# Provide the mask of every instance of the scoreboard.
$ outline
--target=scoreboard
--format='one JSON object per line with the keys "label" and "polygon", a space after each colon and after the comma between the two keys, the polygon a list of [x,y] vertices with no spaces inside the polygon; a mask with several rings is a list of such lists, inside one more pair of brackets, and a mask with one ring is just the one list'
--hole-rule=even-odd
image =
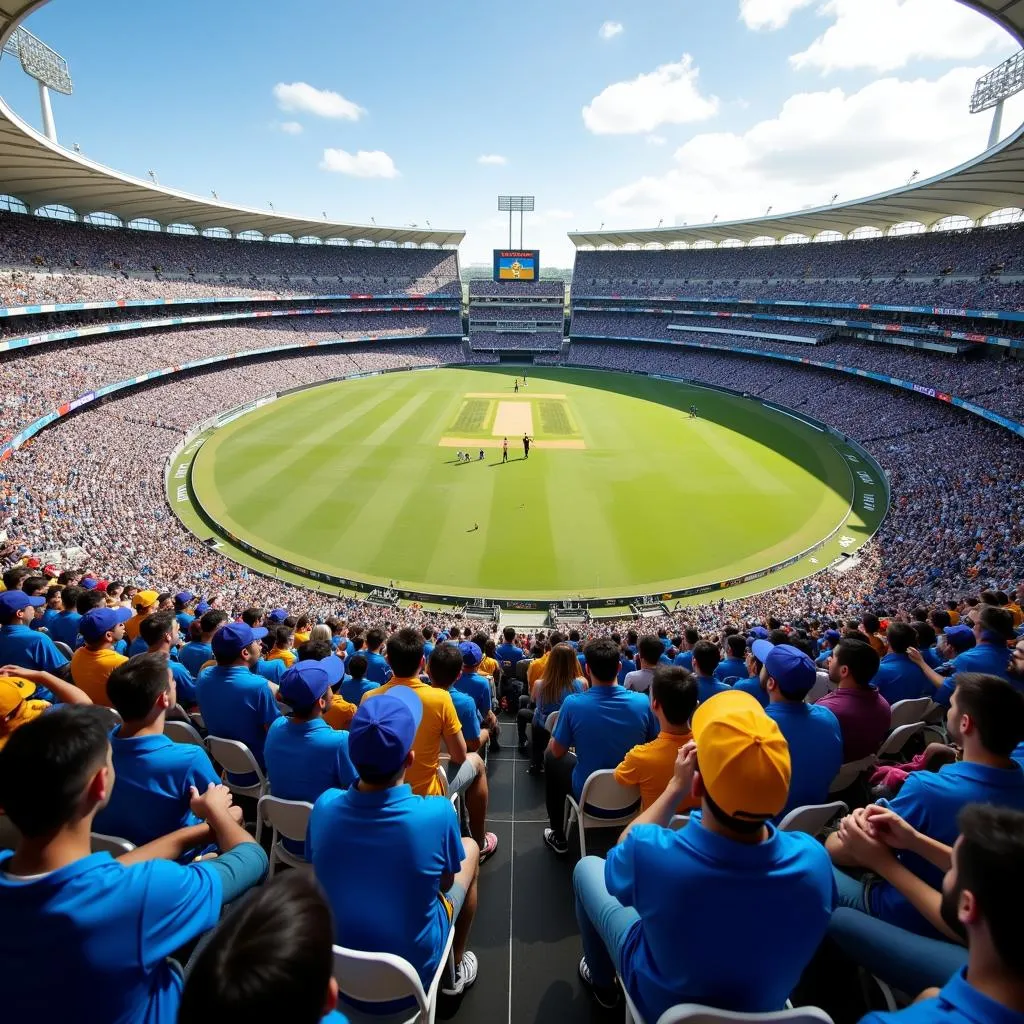
{"label": "scoreboard", "polygon": [[538,250],[494,250],[493,279],[497,281],[537,281],[540,277],[540,254]]}

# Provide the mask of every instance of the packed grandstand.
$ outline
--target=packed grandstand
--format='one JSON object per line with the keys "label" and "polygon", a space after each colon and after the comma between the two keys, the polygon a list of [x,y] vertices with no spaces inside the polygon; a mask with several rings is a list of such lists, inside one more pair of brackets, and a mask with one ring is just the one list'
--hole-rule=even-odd
{"label": "packed grandstand", "polygon": [[[1024,972],[1018,944],[1024,823],[1024,227],[1018,224],[807,244],[577,251],[566,332],[563,282],[472,282],[464,311],[458,254],[453,249],[244,241],[56,220],[0,199],[0,559],[0,851],[0,937],[0,972],[12,1021],[66,1019],[94,1022],[361,1018],[373,1001],[419,1018],[485,1019],[494,975],[507,971],[509,1020],[588,1020],[591,995],[603,1020],[684,1022],[681,1003],[760,1015],[796,1006],[790,1021],[879,1021],[933,987],[944,994],[907,1011],[906,1021],[1024,1021]],[[726,389],[820,421],[868,450],[889,479],[890,507],[876,534],[854,554],[793,583],[686,606],[638,597],[629,615],[566,605],[545,622],[508,621],[455,602],[429,609],[387,593],[338,595],[296,585],[235,561],[184,526],[166,498],[169,461],[193,430],[243,401],[359,374],[499,361],[656,375]],[[512,979],[516,944],[556,950],[543,969]],[[405,979],[366,967],[378,953],[405,958]],[[535,1013],[512,1014],[512,984],[537,992]],[[504,901],[500,929],[486,906]]]}

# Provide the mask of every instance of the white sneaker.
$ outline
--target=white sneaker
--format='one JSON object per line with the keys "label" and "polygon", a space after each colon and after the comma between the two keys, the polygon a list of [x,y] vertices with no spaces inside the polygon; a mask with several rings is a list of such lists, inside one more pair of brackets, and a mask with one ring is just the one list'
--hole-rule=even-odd
{"label": "white sneaker", "polygon": [[442,987],[441,992],[447,996],[458,996],[475,983],[478,973],[478,961],[476,955],[471,951],[467,950],[461,959],[455,966],[455,978],[453,987]]}

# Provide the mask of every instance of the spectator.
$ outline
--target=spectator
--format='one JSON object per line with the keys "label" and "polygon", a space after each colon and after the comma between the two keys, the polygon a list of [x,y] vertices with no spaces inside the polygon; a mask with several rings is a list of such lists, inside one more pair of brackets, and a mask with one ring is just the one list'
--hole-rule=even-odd
{"label": "spectator", "polygon": [[726,637],[725,646],[728,655],[714,670],[713,676],[717,681],[725,683],[732,679],[742,679],[747,678],[747,667],[745,658],[747,647],[747,642],[744,636],[736,634]]}
{"label": "spectator", "polygon": [[[533,709],[524,709],[520,716],[526,715],[526,721],[532,721],[531,763],[528,768],[529,775],[538,775],[544,772],[544,755],[550,739],[546,724],[550,715],[560,711],[566,697],[573,693],[582,693],[586,688],[585,680],[581,676],[581,669],[575,653],[567,644],[558,644],[551,651],[546,663],[544,676],[535,683],[531,696]],[[521,716],[517,720],[520,730],[520,750],[525,746],[525,722]]]}
{"label": "spectator", "polygon": [[0,671],[0,751],[15,731],[49,710],[53,706],[50,701],[37,698],[37,686],[45,686],[55,700],[65,704],[77,704],[88,705],[92,703],[87,694],[71,683],[45,672],[16,666],[4,666]]}
{"label": "spectator", "polygon": [[[231,815],[231,793],[220,785],[192,795],[192,811],[205,823],[173,833],[113,860],[109,854],[90,854],[90,835],[96,813],[109,800],[114,781],[105,722],[92,708],[68,707],[45,714],[16,731],[0,754],[0,804],[23,836],[14,852],[0,852],[0,958],[7,977],[18,979],[7,991],[4,1010],[12,1020],[56,1020],[62,1013],[41,1015],[41,1008],[53,1005],[54,975],[49,962],[55,949],[60,950],[60,982],[79,996],[73,1016],[84,1024],[133,1019],[174,1024],[181,995],[182,977],[166,960],[173,952],[216,925],[223,906],[260,881],[266,870],[267,856]],[[219,858],[185,866],[171,862],[187,850],[212,839],[223,852]]]}
{"label": "spectator", "polygon": [[[680,750],[691,740],[690,720],[697,706],[697,686],[693,675],[679,666],[661,666],[654,670],[651,692],[651,706],[659,725],[659,733],[653,740],[630,749],[615,770],[615,779],[623,785],[639,787],[642,811],[648,810],[661,795],[671,781],[676,760]],[[687,794],[677,808],[678,814],[699,806],[699,802]]]}
{"label": "spectator", "polygon": [[768,640],[756,640],[753,645],[756,657],[763,663],[766,676],[765,687],[770,698],[766,713],[776,721],[789,746],[792,775],[789,796],[783,811],[783,816],[794,808],[826,803],[830,786],[843,762],[843,738],[838,718],[826,707],[808,704],[804,699],[816,682],[816,668],[809,656],[790,644],[773,645]]}
{"label": "spectator", "polygon": [[294,649],[294,630],[286,623],[280,623],[270,627],[269,639],[272,645],[265,660],[271,662],[279,661],[283,663],[285,670],[293,666],[298,657]]}
{"label": "spectator", "polygon": [[179,630],[183,634],[188,635],[191,625],[195,618],[194,612],[196,595],[189,591],[181,591],[176,594],[174,600],[174,611]]}
{"label": "spectator", "polygon": [[619,650],[611,640],[593,640],[585,647],[586,673],[591,687],[584,692],[567,696],[561,707],[559,718],[545,754],[546,803],[550,827],[543,831],[544,842],[557,854],[564,855],[569,850],[563,832],[563,819],[566,795],[572,793],[579,802],[584,783],[595,770],[616,768],[628,750],[657,736],[658,725],[646,696],[626,689],[618,684]]}
{"label": "spectator", "polygon": [[341,683],[344,676],[344,662],[333,653],[328,639],[307,640],[297,651],[298,664],[307,661],[315,661],[327,673],[330,680],[330,692],[324,696],[327,703],[323,719],[332,729],[339,730],[348,729],[357,707],[346,700],[335,691]]}
{"label": "spectator", "polygon": [[[456,996],[475,982],[478,968],[476,956],[466,946],[477,903],[478,846],[470,839],[460,839],[458,819],[450,801],[416,796],[404,776],[415,760],[414,749],[425,705],[411,686],[393,683],[387,690],[363,702],[353,721],[349,752],[360,779],[349,791],[329,790],[315,803],[308,830],[307,855],[333,909],[337,943],[353,949],[389,952],[410,961],[426,988],[438,965],[450,927],[454,927],[455,980],[441,989]],[[400,647],[422,646],[422,635],[410,629],[411,638],[401,637]],[[388,654],[400,668],[405,650],[396,656],[389,641]]]}
{"label": "spectator", "polygon": [[656,635],[646,635],[640,638],[638,645],[638,657],[639,667],[626,675],[623,684],[626,689],[646,694],[650,688],[654,671],[658,666],[664,653],[664,647]]}
{"label": "spectator", "polygon": [[[941,844],[952,845],[957,835],[956,817],[967,803],[989,803],[1024,811],[1024,771],[1011,757],[1015,748],[1024,738],[1024,699],[1006,680],[967,672],[961,675],[947,714],[947,728],[952,741],[963,749],[963,761],[944,765],[936,772],[911,772],[890,808],[911,826]],[[863,882],[836,870],[840,904],[919,934],[934,937],[935,930],[894,886],[883,881],[867,889]],[[909,851],[899,858],[906,868],[933,888],[938,888],[942,874],[931,864]],[[859,867],[855,854],[847,850],[838,833],[830,836],[826,845],[836,867]]]}
{"label": "spectator", "polygon": [[[117,785],[95,819],[96,831],[128,840],[138,847],[173,832],[200,824],[199,819],[190,809],[192,788],[202,793],[220,780],[203,747],[175,742],[163,734],[166,715],[176,704],[175,684],[165,652],[137,655],[113,670],[105,686],[111,703],[124,720],[110,735],[113,768]],[[186,850],[179,859],[185,864],[201,851],[201,847]],[[173,612],[159,613],[173,620]]]}
{"label": "spectator", "polygon": [[[574,872],[577,917],[584,951],[579,967],[582,980],[604,1007],[615,1003],[614,979],[617,971],[644,1020],[657,1020],[666,1009],[678,1003],[697,1003],[742,1012],[781,1010],[823,936],[832,911],[835,890],[825,852],[811,835],[778,832],[771,823],[786,803],[790,777],[789,753],[780,729],[748,694],[728,691],[699,705],[693,717],[694,741],[679,750],[672,779],[660,798],[628,826],[605,862],[595,856],[581,859]],[[703,814],[678,832],[665,827],[681,801],[690,793],[701,800]],[[680,907],[700,928],[700,941],[691,943],[685,956],[679,956]],[[772,941],[764,942],[764,921],[773,921]],[[722,958],[723,944],[728,944],[730,955]]]}
{"label": "spectator", "polygon": [[367,661],[366,679],[378,685],[386,684],[391,678],[392,672],[388,662],[380,652],[385,640],[385,634],[381,629],[373,628],[367,632],[365,657]]}
{"label": "spectator", "polygon": [[714,678],[714,674],[721,660],[719,648],[714,644],[705,640],[700,640],[694,646],[692,653],[693,672],[697,680],[698,690],[698,703],[702,702],[719,693],[727,691],[728,687]]}
{"label": "spectator", "polygon": [[749,674],[746,678],[738,680],[733,684],[732,688],[737,691],[747,692],[759,702],[763,708],[768,708],[769,698],[766,686],[767,677],[762,663],[752,649],[747,652],[746,661],[746,669]]}
{"label": "spectator", "polygon": [[461,726],[468,752],[478,752],[486,745],[488,734],[486,728],[482,727],[479,711],[473,698],[467,693],[453,685],[458,681],[463,672],[463,657],[459,649],[450,644],[443,644],[433,648],[427,662],[427,675],[432,685],[447,692],[451,699]]}
{"label": "spectator", "polygon": [[475,642],[467,641],[460,644],[458,649],[462,656],[463,666],[462,672],[454,684],[456,688],[472,698],[478,710],[481,720],[486,725],[492,716],[492,700],[491,685],[487,678],[477,671],[483,657],[481,649]]}
{"label": "spectator", "polygon": [[51,639],[55,642],[61,642],[74,649],[78,635],[78,628],[81,617],[76,608],[77,602],[82,592],[80,588],[73,585],[64,586],[61,592],[61,603],[62,609],[57,616],[51,619],[47,625],[47,629]]}
{"label": "spectator", "polygon": [[200,671],[206,663],[215,659],[211,642],[213,635],[222,624],[228,621],[229,617],[227,613],[218,609],[210,609],[199,618],[199,637],[186,643],[178,650],[178,660],[189,672],[193,677],[197,677]]}
{"label": "spectator", "polygon": [[693,649],[700,639],[700,635],[698,630],[692,627],[687,627],[683,632],[683,648],[676,656],[673,663],[684,668],[688,671],[693,671]]}
{"label": "spectator", "polygon": [[132,600],[132,607],[134,611],[134,616],[130,617],[125,624],[124,634],[130,644],[138,637],[141,621],[148,615],[158,610],[159,592],[151,590],[141,590],[136,592]]}
{"label": "spectator", "polygon": [[162,653],[168,656],[168,665],[174,681],[177,703],[186,708],[192,708],[197,702],[194,678],[187,668],[173,657],[179,642],[179,632],[178,617],[171,612],[160,611],[145,618],[140,624],[139,636],[146,643],[148,653]]}
{"label": "spectator", "polygon": [[887,629],[887,651],[882,658],[874,682],[875,687],[889,705],[905,699],[912,699],[931,695],[932,689],[922,670],[908,657],[907,651],[917,643],[917,631],[908,623],[892,622]]}
{"label": "spectator", "polygon": [[337,1009],[338,987],[333,975],[333,919],[322,892],[315,882],[302,872],[289,872],[252,893],[227,915],[191,964],[178,1015],[178,1024],[222,1024],[226,1021],[252,1019],[288,1021],[292,1024],[347,1024],[347,1019]]}
{"label": "spectator", "polygon": [[843,763],[857,761],[876,753],[889,732],[891,719],[891,706],[872,683],[879,666],[878,656],[870,645],[858,639],[848,638],[839,641],[831,650],[828,665],[829,678],[835,684],[836,689],[817,700],[817,706],[826,708],[834,714],[839,723],[843,740]]}
{"label": "spectator", "polygon": [[[46,603],[43,599],[30,597],[19,590],[7,590],[0,594],[0,664],[16,665],[41,670],[56,675],[61,673],[68,661],[47,635],[30,628],[36,609]],[[38,687],[37,699],[49,700],[52,695],[45,687]]]}
{"label": "spectator", "polygon": [[500,665],[503,676],[507,679],[515,679],[516,673],[516,666],[525,656],[521,647],[516,644],[516,629],[510,625],[503,628],[503,642],[496,647],[496,655]]}
{"label": "spectator", "polygon": [[126,621],[132,617],[129,609],[97,607],[82,617],[79,630],[85,642],[73,655],[70,668],[72,680],[87,693],[94,704],[111,707],[112,703],[107,693],[107,682],[112,672],[119,666],[124,664],[128,659],[114,649],[116,643],[123,638]]}
{"label": "spectator", "polygon": [[357,706],[361,703],[362,697],[368,692],[377,687],[374,683],[365,679],[368,664],[364,655],[354,655],[345,660],[345,668],[348,674],[344,678],[340,688],[340,694],[346,701]]}

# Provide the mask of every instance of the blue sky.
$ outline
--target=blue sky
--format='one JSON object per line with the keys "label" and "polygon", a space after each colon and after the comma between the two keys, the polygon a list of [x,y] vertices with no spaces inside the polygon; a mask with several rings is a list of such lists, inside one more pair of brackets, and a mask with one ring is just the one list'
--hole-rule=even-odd
{"label": "blue sky", "polygon": [[[306,0],[286,6],[259,0],[180,0],[173,4],[55,0],[30,19],[27,26],[67,57],[77,86],[73,98],[53,97],[60,141],[110,166],[143,177],[153,168],[163,184],[232,202],[309,216],[468,229],[463,262],[487,261],[490,249],[505,244],[506,222],[494,209],[498,192],[535,193],[539,214],[527,220],[525,242],[543,249],[545,262],[567,265],[573,253],[564,232],[577,228],[650,226],[776,212],[861,195],[954,165],[984,148],[990,122],[965,113],[974,78],[1015,50],[1010,38],[952,0],[600,0],[523,0],[512,6],[472,0],[450,0],[434,8],[401,0]],[[10,57],[0,60],[0,93],[33,124],[39,122],[35,88]],[[1019,96],[1007,112],[1007,130],[1024,118]]]}

